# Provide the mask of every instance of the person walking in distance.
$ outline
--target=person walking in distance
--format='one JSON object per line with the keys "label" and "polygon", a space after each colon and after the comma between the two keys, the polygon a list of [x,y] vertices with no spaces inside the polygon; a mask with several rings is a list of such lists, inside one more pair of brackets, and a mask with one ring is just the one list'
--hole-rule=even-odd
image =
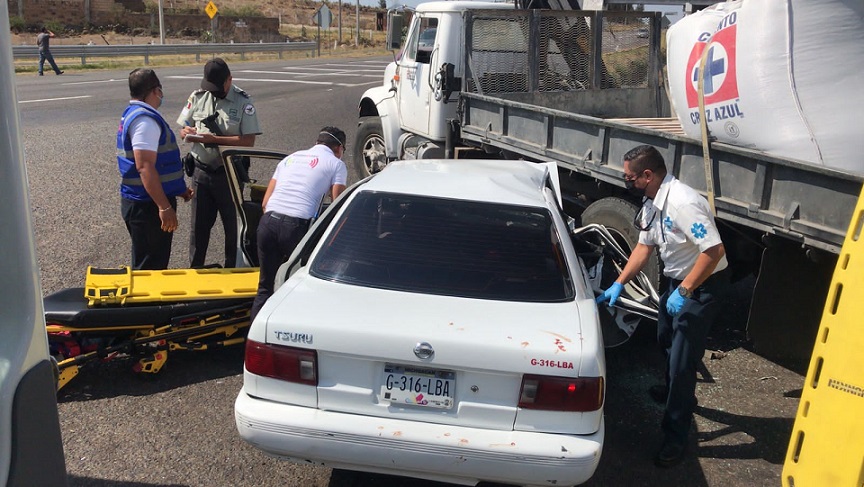
{"label": "person walking in distance", "polygon": [[56,64],[52,54],[51,54],[49,45],[50,43],[50,38],[54,38],[55,34],[43,26],[40,33],[37,36],[37,45],[39,49],[39,54],[38,75],[43,77],[43,69],[46,59],[50,64],[50,65],[57,75],[61,75],[65,71],[60,70]]}
{"label": "person walking in distance", "polygon": [[258,290],[250,311],[250,320],[253,320],[274,290],[275,275],[280,265],[286,261],[308,229],[311,218],[316,216],[322,199],[329,190],[333,201],[345,190],[347,177],[347,167],[341,159],[344,153],[346,136],[343,131],[335,127],[325,127],[320,130],[315,145],[310,149],[296,152],[283,159],[277,166],[265,192],[262,205],[264,213],[257,228],[257,241],[260,272]]}
{"label": "person walking in distance", "polygon": [[625,185],[632,191],[643,196],[643,205],[634,222],[640,231],[639,240],[617,280],[596,299],[598,303],[615,304],[625,286],[646,264],[658,247],[668,284],[660,299],[657,331],[659,344],[666,356],[665,384],[651,387],[650,394],[654,400],[666,404],[661,427],[664,437],[654,461],[658,467],[669,467],[679,463],[685,453],[689,431],[697,401],[695,395],[697,367],[703,357],[708,333],[720,309],[720,303],[727,290],[729,280],[724,246],[716,227],[714,217],[706,199],[668,173],[662,155],[653,146],[641,145],[627,152],[623,158]]}
{"label": "person walking in distance", "polygon": [[117,161],[121,179],[121,213],[132,241],[131,261],[133,269],[161,270],[167,268],[169,262],[173,233],[178,227],[176,208],[178,195],[188,202],[193,193],[185,184],[179,149],[172,128],[157,110],[162,104],[163,92],[161,83],[153,70],[140,68],[132,71],[128,78],[131,100],[122,114],[117,134]]}
{"label": "person walking in distance", "polygon": [[206,63],[201,88],[191,94],[177,121],[182,127],[180,134],[188,142],[193,142],[190,153],[194,161],[193,187],[195,191],[192,207],[190,243],[190,266],[196,268],[204,266],[212,228],[218,213],[223,224],[225,236],[225,268],[236,267],[238,233],[236,212],[219,146],[253,147],[257,136],[261,133],[255,107],[252,99],[245,91],[234,85],[230,70],[224,60],[216,58]]}

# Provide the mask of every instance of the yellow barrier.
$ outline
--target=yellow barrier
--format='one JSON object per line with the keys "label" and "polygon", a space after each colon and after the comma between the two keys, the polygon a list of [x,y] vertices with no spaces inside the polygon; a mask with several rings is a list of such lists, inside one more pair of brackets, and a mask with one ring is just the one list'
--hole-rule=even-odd
{"label": "yellow barrier", "polygon": [[128,267],[112,269],[101,269],[88,266],[85,282],[85,293],[89,306],[99,305],[153,302],[170,302],[222,298],[233,298],[254,297],[257,291],[259,273],[257,268],[248,268],[176,269],[156,271],[132,270]]}
{"label": "yellow barrier", "polygon": [[785,487],[864,486],[864,322],[864,236],[861,231],[864,224],[864,191],[862,191],[834,273],[804,386],[782,474],[782,482]]}

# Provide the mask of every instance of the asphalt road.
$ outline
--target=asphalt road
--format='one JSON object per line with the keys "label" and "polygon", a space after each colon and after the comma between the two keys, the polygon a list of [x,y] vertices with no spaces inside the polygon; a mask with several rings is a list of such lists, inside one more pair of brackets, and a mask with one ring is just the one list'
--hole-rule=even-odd
{"label": "asphalt road", "polygon": [[[242,384],[242,346],[218,351],[172,353],[166,367],[156,376],[133,375],[127,362],[109,362],[84,371],[57,395],[70,486],[346,486],[346,476],[315,465],[294,465],[264,455],[238,438],[233,421],[233,402]],[[609,375],[606,412],[607,438],[599,469],[588,485],[686,485],[690,486],[777,485],[804,378],[748,352],[743,333],[749,285],[739,285],[714,333],[709,347],[719,352],[707,355],[698,390],[700,405],[687,461],[670,470],[656,469],[650,461],[659,440],[660,407],[650,401],[646,389],[662,377],[662,360],[652,343],[653,326],[642,326],[628,343],[607,351]],[[61,76],[18,75],[17,85],[43,293],[82,285],[86,266],[115,267],[128,263],[129,239],[120,216],[114,141],[119,116],[128,100],[127,71],[123,71],[69,72]],[[356,127],[356,104],[363,90],[379,82],[386,59],[327,59],[262,63],[231,63],[235,82],[254,97],[264,133],[256,146],[292,151],[310,146],[322,125],[337,125],[346,131],[350,147]],[[200,78],[202,65],[156,69],[166,92],[162,112],[172,123]],[[181,203],[171,267],[187,267],[189,209]],[[353,486],[437,486],[441,484],[374,476],[361,476]],[[222,261],[221,233],[214,232],[208,263]]]}

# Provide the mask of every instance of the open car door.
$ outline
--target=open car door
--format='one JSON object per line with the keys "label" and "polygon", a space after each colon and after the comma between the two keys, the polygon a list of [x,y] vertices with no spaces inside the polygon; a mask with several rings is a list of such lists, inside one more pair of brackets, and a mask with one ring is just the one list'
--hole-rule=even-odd
{"label": "open car door", "polygon": [[257,236],[257,226],[263,214],[262,203],[269,183],[279,162],[286,157],[287,153],[268,149],[236,148],[223,148],[222,155],[238,218],[237,267],[258,267]]}

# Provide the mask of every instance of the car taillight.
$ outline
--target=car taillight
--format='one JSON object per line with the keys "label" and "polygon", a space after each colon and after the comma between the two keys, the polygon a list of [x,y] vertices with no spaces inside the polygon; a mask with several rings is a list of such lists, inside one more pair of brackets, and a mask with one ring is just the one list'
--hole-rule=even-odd
{"label": "car taillight", "polygon": [[303,349],[262,343],[247,339],[245,351],[245,366],[248,371],[253,374],[287,381],[317,386],[317,353],[313,350]]}
{"label": "car taillight", "polygon": [[603,403],[604,390],[602,377],[570,378],[533,375],[524,375],[520,394],[519,407],[526,409],[581,412],[594,411],[600,409]]}

